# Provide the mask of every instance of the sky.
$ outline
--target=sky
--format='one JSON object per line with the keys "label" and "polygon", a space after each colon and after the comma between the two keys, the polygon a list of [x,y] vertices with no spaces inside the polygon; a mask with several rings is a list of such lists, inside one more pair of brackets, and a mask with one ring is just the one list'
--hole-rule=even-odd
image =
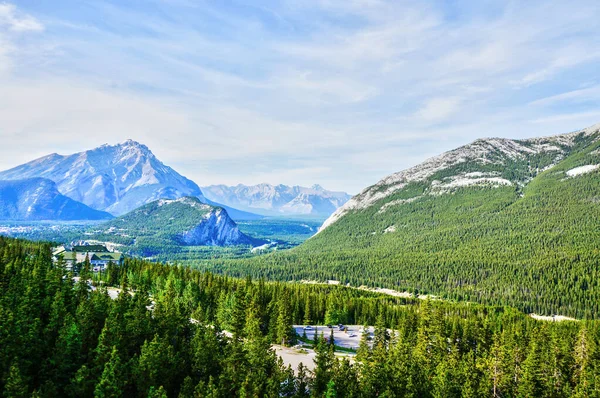
{"label": "sky", "polygon": [[437,1],[329,0],[234,1],[228,0],[72,0],[0,2],[0,171],[53,152],[67,154],[132,139],[146,144],[160,160],[200,185],[270,183],[309,186],[318,183],[329,189],[356,193],[389,174],[412,166],[430,157],[483,137],[524,138],[570,132],[600,122],[600,1],[549,1],[441,0]]}

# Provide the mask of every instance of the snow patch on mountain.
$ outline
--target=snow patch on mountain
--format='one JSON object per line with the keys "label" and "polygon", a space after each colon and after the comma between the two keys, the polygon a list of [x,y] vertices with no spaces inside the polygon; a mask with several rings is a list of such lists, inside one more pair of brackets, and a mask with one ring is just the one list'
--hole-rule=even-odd
{"label": "snow patch on mountain", "polygon": [[596,164],[597,165],[586,165],[574,168],[567,171],[566,170],[566,175],[570,177],[573,177],[589,173],[596,170],[600,167],[600,165]]}
{"label": "snow patch on mountain", "polygon": [[393,200],[383,205],[378,212],[379,214],[383,213],[388,209],[392,207],[401,205],[413,202],[423,197],[422,194],[421,196],[417,196],[412,198],[407,199],[403,199]]}
{"label": "snow patch on mountain", "polygon": [[474,172],[446,178],[445,182],[433,181],[431,185],[432,193],[437,194],[446,193],[453,189],[462,187],[475,186],[488,186],[493,187],[514,185],[513,183],[506,179],[495,176],[494,175],[498,173],[491,173]]}
{"label": "snow patch on mountain", "polygon": [[190,197],[183,197],[176,199],[162,199],[158,200],[157,205],[160,207],[164,205],[168,205],[174,203],[180,203],[185,204],[191,207],[202,210],[209,210],[214,207],[200,202]]}

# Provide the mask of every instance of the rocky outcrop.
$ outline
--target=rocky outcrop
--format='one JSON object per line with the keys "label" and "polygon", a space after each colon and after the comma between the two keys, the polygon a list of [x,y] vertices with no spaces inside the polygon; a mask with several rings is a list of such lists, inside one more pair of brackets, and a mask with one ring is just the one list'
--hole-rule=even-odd
{"label": "rocky outcrop", "polygon": [[178,236],[178,240],[185,245],[229,246],[234,245],[252,244],[253,240],[247,236],[240,232],[236,224],[228,215],[226,211],[220,208],[213,208],[210,212],[205,215],[205,219],[191,229],[182,233]]}

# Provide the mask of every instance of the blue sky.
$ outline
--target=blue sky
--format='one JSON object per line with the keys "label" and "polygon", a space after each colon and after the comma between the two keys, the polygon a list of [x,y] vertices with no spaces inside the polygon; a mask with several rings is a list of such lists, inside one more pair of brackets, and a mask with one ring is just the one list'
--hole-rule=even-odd
{"label": "blue sky", "polygon": [[147,144],[161,160],[201,185],[269,182],[308,185],[318,183],[328,188],[355,193],[388,174],[407,168],[429,157],[480,138],[494,136],[520,138],[568,132],[600,122],[600,1],[418,1],[340,0],[222,1],[181,0],[107,1],[19,0],[0,4],[0,170],[52,152],[69,153],[131,138]]}

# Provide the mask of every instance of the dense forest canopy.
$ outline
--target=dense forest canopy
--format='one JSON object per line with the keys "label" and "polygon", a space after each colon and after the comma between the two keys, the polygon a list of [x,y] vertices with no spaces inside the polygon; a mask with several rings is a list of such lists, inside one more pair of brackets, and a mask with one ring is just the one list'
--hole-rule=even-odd
{"label": "dense forest canopy", "polygon": [[[85,263],[76,282],[60,262],[52,264],[49,245],[0,237],[0,394],[4,397],[42,396],[103,397],[211,397],[288,396],[388,397],[593,396],[600,394],[600,324],[596,321],[552,323],[537,321],[512,308],[474,304],[402,299],[335,286],[269,282],[215,275],[186,268],[130,259],[121,267],[110,266],[106,273],[93,276]],[[271,349],[271,343],[293,344],[295,339],[291,326],[295,323],[322,323],[334,315],[340,322],[375,325],[374,342],[362,341],[354,361],[336,359],[327,338],[316,337],[315,371],[286,368]],[[121,286],[124,290],[114,301],[107,293],[106,286]]]}

